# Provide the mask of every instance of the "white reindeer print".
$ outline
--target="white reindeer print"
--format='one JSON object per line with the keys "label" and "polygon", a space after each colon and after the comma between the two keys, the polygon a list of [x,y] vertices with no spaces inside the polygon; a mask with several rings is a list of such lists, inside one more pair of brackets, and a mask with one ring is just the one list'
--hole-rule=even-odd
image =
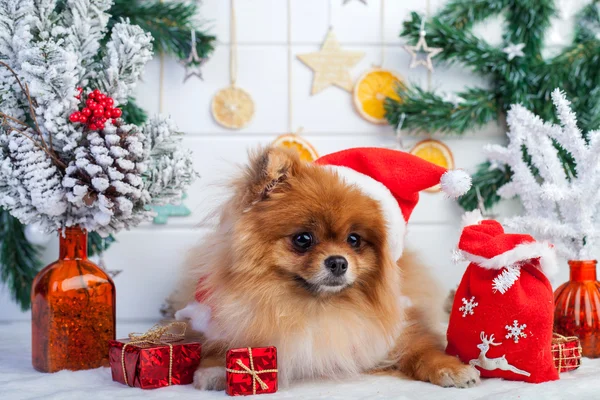
{"label": "white reindeer print", "polygon": [[530,376],[529,372],[517,368],[509,364],[504,355],[500,357],[490,359],[486,357],[486,354],[490,348],[490,345],[498,346],[503,343],[495,343],[493,333],[488,339],[482,330],[480,337],[483,342],[476,347],[481,350],[478,358],[470,360],[469,363],[472,366],[476,366],[486,370],[495,370],[497,369],[506,371],[510,371],[514,373],[523,375]]}

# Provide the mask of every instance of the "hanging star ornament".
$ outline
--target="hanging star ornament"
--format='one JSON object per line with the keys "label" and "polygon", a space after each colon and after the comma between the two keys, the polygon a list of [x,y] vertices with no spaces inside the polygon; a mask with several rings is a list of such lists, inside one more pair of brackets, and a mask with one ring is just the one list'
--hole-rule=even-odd
{"label": "hanging star ornament", "polygon": [[201,80],[203,80],[201,69],[206,62],[207,58],[200,58],[197,52],[195,31],[193,29],[191,32],[191,48],[189,56],[184,60],[179,61],[185,67],[185,73],[183,81],[184,83],[193,76],[197,77]]}
{"label": "hanging star ornament", "polygon": [[342,50],[340,45],[331,29],[330,28],[319,52],[300,54],[296,57],[314,71],[314,75],[311,93],[313,96],[330,86],[335,85],[349,92],[353,89],[353,81],[348,70],[358,63],[364,56],[364,52],[350,51]]}
{"label": "hanging star ornament", "polygon": [[416,45],[414,46],[405,45],[404,48],[412,57],[411,62],[409,67],[412,69],[420,65],[425,66],[431,73],[434,70],[432,62],[432,58],[438,54],[442,52],[443,48],[433,48],[428,46],[425,37],[426,34],[424,30],[421,29],[419,39]]}

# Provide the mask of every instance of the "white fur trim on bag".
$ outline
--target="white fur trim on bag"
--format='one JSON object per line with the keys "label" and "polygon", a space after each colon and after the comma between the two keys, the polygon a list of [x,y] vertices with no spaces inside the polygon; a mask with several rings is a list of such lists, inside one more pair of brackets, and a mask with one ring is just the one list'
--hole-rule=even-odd
{"label": "white fur trim on bag", "polygon": [[380,203],[385,219],[389,246],[394,260],[398,260],[402,256],[404,244],[404,238],[406,231],[406,222],[403,217],[399,204],[388,188],[380,182],[366,175],[347,167],[330,165],[329,168],[333,171],[349,185],[354,185],[366,195],[372,198]]}
{"label": "white fur trim on bag", "polygon": [[462,251],[463,256],[469,261],[477,264],[483,268],[490,269],[501,269],[519,262],[539,257],[541,270],[548,276],[554,275],[558,270],[558,264],[555,251],[551,244],[544,242],[533,242],[518,245],[512,249],[491,258],[487,258]]}

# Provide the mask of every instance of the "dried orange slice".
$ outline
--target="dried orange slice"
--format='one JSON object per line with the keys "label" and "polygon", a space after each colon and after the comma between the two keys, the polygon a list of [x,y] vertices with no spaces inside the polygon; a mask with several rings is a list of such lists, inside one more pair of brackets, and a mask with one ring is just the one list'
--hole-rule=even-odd
{"label": "dried orange slice", "polygon": [[211,106],[213,118],[221,125],[230,129],[240,129],[247,125],[251,120],[254,114],[254,103],[250,95],[241,88],[231,86],[220,90],[214,95]]}
{"label": "dried orange slice", "polygon": [[373,123],[382,124],[386,124],[384,104],[386,98],[389,97],[397,101],[402,101],[396,92],[398,85],[405,87],[403,79],[398,75],[392,71],[378,68],[368,71],[359,78],[354,87],[353,97],[355,106],[359,114],[365,119]]}
{"label": "dried orange slice", "polygon": [[301,160],[309,162],[315,161],[319,157],[315,148],[305,139],[298,135],[294,134],[284,134],[279,136],[273,141],[272,145],[277,147],[288,148],[296,150],[300,156]]}
{"label": "dried orange slice", "polygon": [[[454,168],[454,162],[452,152],[445,144],[438,140],[427,139],[417,143],[411,150],[410,153],[425,160],[450,170]],[[425,190],[429,192],[438,192],[441,186],[437,185]]]}

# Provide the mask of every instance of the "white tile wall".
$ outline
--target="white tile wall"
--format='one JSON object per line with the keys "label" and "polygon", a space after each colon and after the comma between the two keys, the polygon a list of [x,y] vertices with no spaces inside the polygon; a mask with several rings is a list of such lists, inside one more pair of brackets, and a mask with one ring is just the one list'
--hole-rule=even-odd
{"label": "white tile wall", "polygon": [[[155,318],[162,301],[171,289],[186,250],[201,238],[207,227],[198,226],[223,193],[218,187],[234,170],[234,165],[245,162],[247,149],[270,141],[287,130],[288,69],[286,40],[287,28],[287,0],[236,0],[239,64],[238,85],[251,93],[256,103],[256,115],[251,124],[241,131],[230,131],[217,126],[209,112],[209,104],[214,93],[229,83],[229,0],[202,0],[199,19],[220,39],[216,51],[203,70],[204,80],[191,79],[183,85],[183,69],[176,60],[165,59],[163,111],[171,115],[186,134],[185,144],[194,151],[196,167],[203,177],[190,190],[186,204],[194,211],[189,218],[172,218],[166,226],[146,225],[118,235],[118,241],[105,257],[110,268],[125,270],[116,279],[118,294],[118,317],[122,319]],[[390,126],[374,126],[361,119],[353,109],[350,94],[336,88],[330,88],[316,96],[309,96],[313,72],[295,58],[295,54],[312,51],[319,48],[329,25],[328,0],[291,0],[292,23],[291,27],[293,60],[292,71],[293,128],[304,127],[304,134],[322,154],[349,147],[364,146],[391,146],[396,142]],[[424,69],[408,69],[409,59],[398,36],[402,22],[412,11],[426,13],[426,0],[368,0],[366,6],[355,0],[342,7],[342,0],[331,0],[331,21],[337,37],[344,47],[365,52],[366,56],[352,71],[354,78],[380,60],[380,3],[385,1],[385,66],[396,70],[410,82],[425,85],[428,76]],[[453,266],[449,260],[450,252],[457,240],[460,209],[440,196],[425,193],[412,216],[408,242],[419,250],[446,288],[456,286],[465,266]],[[454,153],[457,167],[470,169],[482,161],[481,148],[488,142],[502,143],[502,128],[492,124],[462,138],[452,137],[444,139]],[[431,77],[432,89],[451,91],[474,85],[485,86],[487,82],[458,66],[449,67],[439,66]],[[148,66],[137,96],[138,102],[152,114],[159,111],[159,60],[154,60]],[[547,44],[551,49],[569,43],[573,12],[588,0],[559,1],[567,19],[556,20]],[[27,319],[29,313],[22,313],[10,301],[5,289],[0,287],[0,320]],[[503,18],[499,17],[474,30],[491,43],[499,43]],[[56,258],[56,242],[52,241],[44,255],[45,262]],[[435,12],[447,0],[430,0],[431,12]],[[405,139],[406,146],[413,144],[417,139]],[[515,210],[511,205],[503,205],[502,210]],[[564,267],[559,281],[567,277]]]}

